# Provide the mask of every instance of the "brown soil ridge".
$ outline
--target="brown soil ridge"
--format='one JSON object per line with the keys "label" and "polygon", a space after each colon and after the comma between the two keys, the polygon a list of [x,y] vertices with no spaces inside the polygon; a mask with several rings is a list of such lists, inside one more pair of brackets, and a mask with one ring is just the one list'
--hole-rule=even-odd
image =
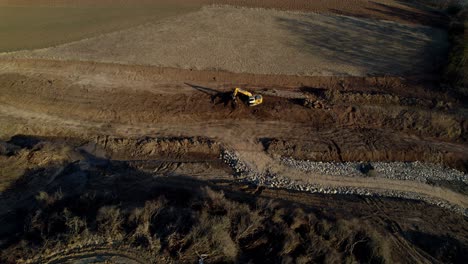
{"label": "brown soil ridge", "polygon": [[139,65],[131,65],[101,62],[81,61],[65,61],[49,59],[6,59],[0,59],[0,71],[27,74],[49,74],[62,77],[78,77],[83,74],[87,78],[98,73],[108,76],[107,84],[115,78],[116,86],[120,82],[127,80],[137,83],[141,81],[160,82],[177,82],[220,83],[227,86],[231,84],[248,85],[254,88],[268,87],[279,88],[310,87],[344,90],[356,90],[374,92],[384,91],[390,93],[396,93],[408,96],[415,96],[429,98],[434,96],[445,97],[443,93],[438,93],[432,81],[436,81],[438,77],[431,75],[420,75],[400,77],[392,76],[377,76],[369,77],[347,76],[310,76],[275,74],[232,73],[227,71],[182,69],[176,68]]}
{"label": "brown soil ridge", "polygon": [[[1,134],[5,137],[21,133],[43,135],[85,133],[128,135],[140,135],[155,134],[163,136],[207,136],[221,140],[246,151],[266,150],[272,154],[315,160],[331,161],[335,160],[362,161],[366,160],[385,161],[422,161],[440,163],[466,171],[466,139],[467,123],[464,114],[455,110],[459,108],[457,101],[438,92],[424,91],[427,86],[396,78],[316,78],[293,76],[243,75],[219,72],[181,70],[138,66],[133,67],[108,64],[41,61],[0,62],[1,75],[0,98],[2,117],[5,125]],[[245,87],[264,94],[265,103],[259,107],[251,108],[242,105],[234,110],[228,101],[223,101],[231,89],[241,83]],[[309,96],[330,105],[329,109],[319,109],[304,107],[301,97]],[[304,83],[311,87],[304,88]]]}

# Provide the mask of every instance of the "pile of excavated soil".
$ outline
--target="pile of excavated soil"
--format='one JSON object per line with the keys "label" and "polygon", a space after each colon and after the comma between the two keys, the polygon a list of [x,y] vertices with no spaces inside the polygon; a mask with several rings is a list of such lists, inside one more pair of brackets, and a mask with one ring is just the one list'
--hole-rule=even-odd
{"label": "pile of excavated soil", "polygon": [[199,11],[165,20],[159,23],[143,25],[132,29],[108,34],[52,48],[4,54],[3,58],[40,58],[66,60],[78,60],[132,64],[138,64],[201,70],[212,69],[241,73],[303,75],[319,76],[344,75],[360,76],[371,75],[409,75],[430,72],[442,61],[448,48],[446,31],[424,26],[410,25],[345,16],[313,14],[261,9],[238,8],[226,7],[204,7]]}

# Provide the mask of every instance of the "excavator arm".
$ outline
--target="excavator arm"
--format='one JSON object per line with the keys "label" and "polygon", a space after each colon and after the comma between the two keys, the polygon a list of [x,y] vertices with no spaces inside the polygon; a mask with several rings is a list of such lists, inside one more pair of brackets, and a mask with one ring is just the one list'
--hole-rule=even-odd
{"label": "excavator arm", "polygon": [[240,93],[249,97],[252,97],[253,96],[252,93],[249,92],[241,89],[242,88],[235,88],[234,93],[233,91],[233,96],[236,97],[238,93]]}

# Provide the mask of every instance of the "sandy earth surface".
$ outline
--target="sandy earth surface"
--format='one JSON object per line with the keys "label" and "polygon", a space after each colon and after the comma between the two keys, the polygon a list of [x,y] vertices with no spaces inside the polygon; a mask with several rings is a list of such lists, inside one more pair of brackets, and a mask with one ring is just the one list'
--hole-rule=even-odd
{"label": "sandy earth surface", "polygon": [[154,6],[168,4],[181,6],[194,5],[227,4],[227,5],[251,7],[272,8],[283,10],[293,10],[331,14],[341,14],[353,16],[387,20],[408,23],[440,26],[444,25],[444,15],[439,12],[430,9],[420,4],[419,1],[411,0],[400,1],[392,0],[376,0],[372,1],[366,0],[297,0],[293,1],[273,0],[131,0],[98,0],[100,1],[89,0],[0,0],[0,6],[57,6],[61,7],[88,6],[109,6],[150,5]]}
{"label": "sandy earth surface", "polygon": [[56,7],[38,6],[0,6],[0,52],[8,52],[22,50],[29,50],[54,46],[84,39],[120,30],[127,29],[149,22],[153,22],[168,17],[187,13],[198,10],[199,6],[176,6],[167,4],[158,6],[133,6],[129,7],[125,6],[100,7],[88,6],[75,7],[65,6]]}
{"label": "sandy earth surface", "polygon": [[[405,1],[294,1],[289,6],[280,1],[225,1],[220,2],[253,7],[274,7],[279,9],[317,11],[312,13],[216,6],[206,7],[186,15],[51,48],[0,55],[0,151],[1,179],[0,208],[0,233],[10,234],[13,226],[21,229],[12,212],[30,210],[39,190],[51,190],[58,186],[67,194],[77,195],[88,187],[82,173],[96,174],[96,190],[106,189],[113,179],[125,190],[123,200],[149,191],[144,184],[159,181],[169,186],[193,188],[200,184],[211,184],[242,199],[268,198],[300,204],[334,218],[355,217],[373,220],[382,226],[405,259],[415,262],[433,262],[463,255],[466,246],[467,184],[458,180],[422,181],[359,171],[353,177],[283,165],[280,161],[286,159],[311,164],[324,161],[335,164],[379,162],[402,164],[417,161],[441,169],[457,169],[465,180],[468,169],[467,114],[465,103],[440,90],[436,77],[429,74],[447,50],[446,31],[430,26],[439,26],[435,13],[417,8]],[[145,261],[104,248],[101,253],[95,245],[89,250],[84,248],[58,253],[50,262],[70,261]],[[264,104],[250,108],[241,102],[235,107],[230,98],[231,89],[238,86],[264,96]],[[262,184],[247,178],[239,164],[247,165],[252,173],[294,182],[301,187],[293,188],[287,184]],[[123,167],[148,176],[143,179],[137,178],[119,182],[112,175],[127,172]],[[441,253],[432,253],[434,246],[424,245],[427,240],[449,248]],[[237,164],[230,164],[224,157],[227,152],[235,153]],[[66,173],[67,162],[77,169],[76,173]],[[72,5],[70,1],[54,1],[47,4]],[[301,188],[306,184],[318,186],[319,191]],[[19,5],[28,5],[32,1],[17,1]],[[413,242],[411,232],[420,234]],[[0,0],[0,5],[13,2]]]}
{"label": "sandy earth surface", "polygon": [[262,10],[228,7],[205,7],[199,11],[153,24],[148,24],[129,30],[112,33],[52,48],[6,54],[3,58],[45,58],[65,60],[81,60],[130,64],[139,64],[202,70],[213,69],[240,73],[305,75],[318,76],[341,75],[363,76],[368,75],[410,75],[431,71],[442,59],[447,50],[446,33],[442,30],[423,26],[409,25],[344,16],[333,16],[269,10]]}

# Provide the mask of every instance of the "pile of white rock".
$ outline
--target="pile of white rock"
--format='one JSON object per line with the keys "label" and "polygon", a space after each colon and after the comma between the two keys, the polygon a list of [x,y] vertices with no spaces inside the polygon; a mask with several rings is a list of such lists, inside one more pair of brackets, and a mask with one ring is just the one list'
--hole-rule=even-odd
{"label": "pile of white rock", "polygon": [[[461,213],[468,217],[468,209],[453,205],[445,201],[409,192],[402,192],[390,190],[372,190],[364,188],[342,186],[338,187],[323,186],[319,184],[299,182],[283,176],[267,171],[263,172],[259,172],[253,169],[240,159],[238,155],[233,151],[227,150],[223,150],[220,157],[227,165],[233,169],[234,175],[238,180],[262,186],[314,193],[371,196],[382,196],[420,200]],[[467,175],[456,170],[444,169],[440,166],[415,162],[410,163],[396,162],[372,162],[371,167],[374,175],[391,179],[408,180],[414,180],[425,182],[429,179],[434,180],[451,180],[467,182]],[[363,163],[349,162],[341,163],[301,161],[290,158],[281,158],[282,163],[289,166],[303,171],[330,176],[359,177],[370,172],[362,173],[362,167]]]}
{"label": "pile of white rock", "polygon": [[341,163],[335,162],[321,162],[297,160],[290,157],[282,157],[281,162],[286,165],[302,171],[323,175],[351,177],[361,177],[366,176],[379,177],[398,180],[411,180],[426,183],[430,181],[456,181],[468,183],[468,174],[462,172],[451,168],[446,168],[440,165],[424,163],[416,161],[417,162],[345,162]]}

